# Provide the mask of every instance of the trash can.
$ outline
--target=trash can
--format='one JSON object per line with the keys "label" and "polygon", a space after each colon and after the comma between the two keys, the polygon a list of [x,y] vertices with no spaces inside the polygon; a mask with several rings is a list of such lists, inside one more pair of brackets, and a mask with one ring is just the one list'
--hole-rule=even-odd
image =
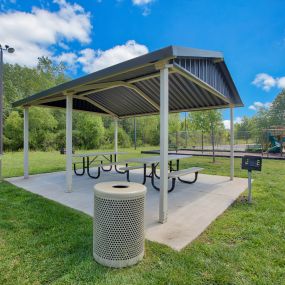
{"label": "trash can", "polygon": [[146,186],[137,183],[117,181],[95,184],[94,189],[94,212],[93,235],[93,255],[95,260],[99,263],[106,266],[119,268],[134,265],[143,258],[144,252],[144,217]]}

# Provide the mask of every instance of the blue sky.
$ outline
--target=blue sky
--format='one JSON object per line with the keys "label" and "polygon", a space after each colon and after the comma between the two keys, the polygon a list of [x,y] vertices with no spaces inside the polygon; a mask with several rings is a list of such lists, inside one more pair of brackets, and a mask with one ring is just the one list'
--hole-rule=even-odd
{"label": "blue sky", "polygon": [[[281,88],[285,88],[285,19],[284,14],[285,0],[257,1],[225,1],[182,0],[178,1],[160,0],[80,0],[73,1],[65,0],[48,1],[44,0],[24,1],[16,0],[0,0],[0,26],[5,28],[0,29],[0,43],[14,45],[17,53],[5,57],[7,61],[32,66],[36,64],[37,56],[46,55],[57,61],[63,60],[68,66],[72,77],[77,77],[129,58],[169,45],[180,45],[190,47],[222,51],[228,66],[244,103],[246,107],[236,109],[235,114],[236,120],[245,115],[251,116],[262,106],[268,107]],[[226,111],[223,116],[228,119],[229,115]]]}

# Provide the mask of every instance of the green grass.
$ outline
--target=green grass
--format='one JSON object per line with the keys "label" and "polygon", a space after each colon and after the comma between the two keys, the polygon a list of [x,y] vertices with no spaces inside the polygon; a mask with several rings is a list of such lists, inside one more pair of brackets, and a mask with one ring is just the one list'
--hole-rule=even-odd
{"label": "green grass", "polygon": [[[165,246],[152,242],[146,242],[146,255],[143,261],[134,267],[123,269],[110,269],[99,265],[92,259],[92,219],[86,215],[25,191],[5,182],[0,185],[0,284],[105,284],[212,284],[284,284],[285,276],[285,211],[285,163],[281,161],[272,161],[264,160],[263,172],[254,174],[255,180],[253,186],[253,204],[249,206],[240,200],[235,203],[220,217],[198,238],[181,252],[177,252]],[[211,158],[194,157],[184,163],[199,165],[205,168],[207,173],[229,175],[229,159],[218,158],[216,164],[211,163]],[[51,158],[51,154],[33,153],[33,159],[31,165],[33,172],[50,171],[57,167]],[[236,159],[235,166],[237,175],[245,177],[247,173],[240,170],[240,160]],[[43,166],[43,162],[36,162],[38,158],[44,158],[47,165]],[[12,160],[16,159],[21,160],[21,154],[13,155]],[[64,168],[64,160],[59,167]],[[35,165],[39,166],[38,170]]]}

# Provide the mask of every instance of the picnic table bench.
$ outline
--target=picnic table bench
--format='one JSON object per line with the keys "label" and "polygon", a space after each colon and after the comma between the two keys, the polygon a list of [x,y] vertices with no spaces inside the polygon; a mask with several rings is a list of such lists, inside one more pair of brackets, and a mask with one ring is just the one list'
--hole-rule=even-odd
{"label": "picnic table bench", "polygon": [[[160,160],[160,156],[150,156],[152,157],[132,158],[125,161],[126,167],[119,168],[127,173],[127,179],[130,183],[130,170],[141,169],[143,168],[143,179],[142,184],[145,184],[147,178],[151,178],[152,185],[155,189],[159,191],[161,189],[155,185],[155,178],[160,179],[159,175],[157,173],[157,168],[159,164]],[[197,167],[193,167],[181,170],[179,170],[179,161],[182,159],[186,159],[192,157],[191,155],[183,155],[169,154],[168,156],[169,168],[170,172],[169,173],[168,178],[172,180],[171,188],[167,191],[170,192],[175,188],[176,179],[183,183],[192,184],[196,182],[198,177],[198,173],[203,170],[203,168]],[[194,173],[195,175],[194,179],[189,181],[190,180],[185,180],[180,177],[184,177],[183,176]],[[129,163],[142,163],[138,166],[128,166]],[[147,174],[147,166],[151,166],[151,170],[150,174]],[[176,166],[174,169],[173,161],[176,161]]]}

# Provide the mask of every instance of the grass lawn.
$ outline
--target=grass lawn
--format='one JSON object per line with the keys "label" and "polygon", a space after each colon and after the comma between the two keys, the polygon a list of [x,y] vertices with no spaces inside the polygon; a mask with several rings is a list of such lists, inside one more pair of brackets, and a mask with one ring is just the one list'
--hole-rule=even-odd
{"label": "grass lawn", "polygon": [[[285,274],[285,163],[281,161],[264,161],[262,173],[254,173],[253,202],[250,206],[241,201],[237,201],[196,240],[179,253],[165,246],[152,242],[146,242],[146,257],[138,265],[124,269],[111,269],[101,266],[92,260],[92,220],[89,216],[22,190],[6,182],[0,183],[0,284],[105,284],[232,284],[284,284]],[[47,153],[31,153],[31,173],[55,171],[64,168],[64,157]],[[217,158],[217,164],[211,164],[211,158],[194,157],[184,163],[203,166],[207,173],[229,175],[229,159]],[[14,153],[5,155],[4,168],[9,164],[10,170],[5,169],[5,176],[22,175],[22,168],[13,170],[12,166],[22,162],[22,153]],[[235,160],[236,175],[246,177],[246,172],[240,170],[240,159]]]}

